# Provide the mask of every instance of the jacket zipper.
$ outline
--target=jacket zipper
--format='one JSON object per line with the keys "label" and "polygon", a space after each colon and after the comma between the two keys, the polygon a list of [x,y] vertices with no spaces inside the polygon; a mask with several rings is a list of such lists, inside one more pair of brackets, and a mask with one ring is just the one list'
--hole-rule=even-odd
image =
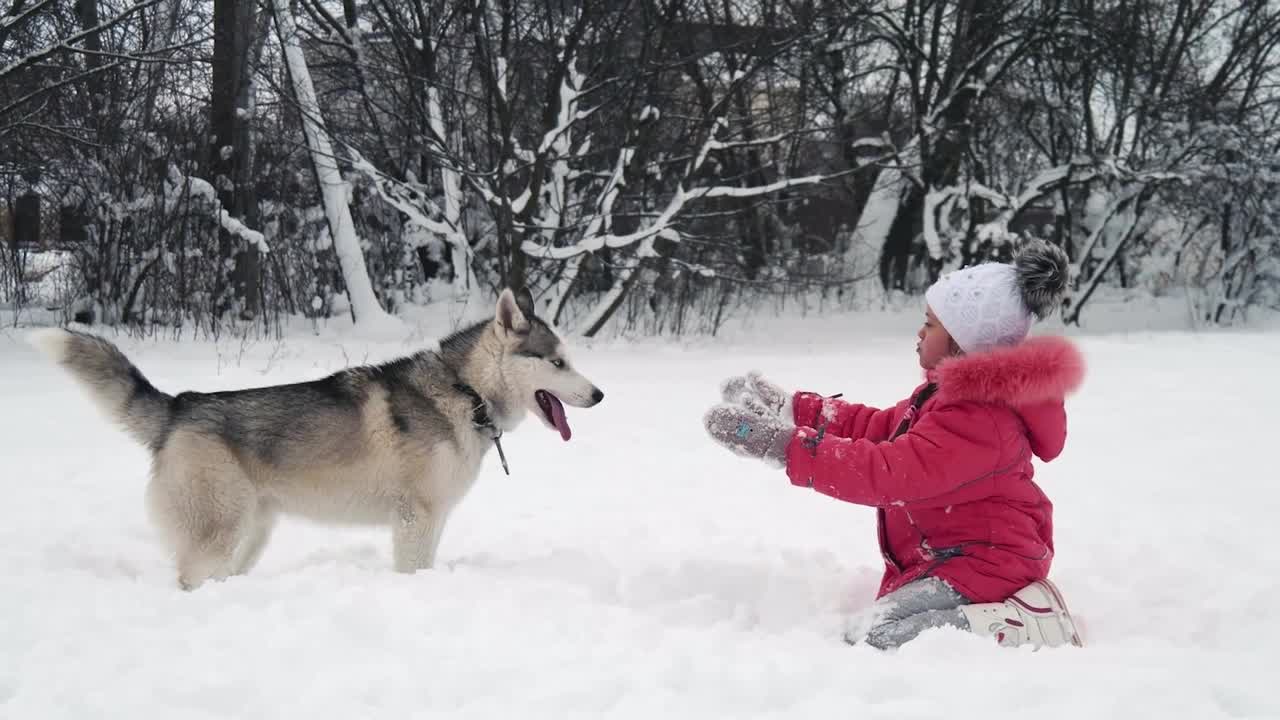
{"label": "jacket zipper", "polygon": [[886,515],[885,510],[881,508],[877,508],[877,522],[879,542],[883,559],[889,565],[897,572],[901,572],[902,568],[893,556],[888,543],[886,528]]}
{"label": "jacket zipper", "polygon": [[[913,423],[925,403],[933,396],[937,389],[937,384],[930,383],[916,395],[890,439],[892,440],[905,433]],[[902,572],[902,567],[892,554],[888,541],[886,527],[886,514],[884,509],[877,507],[877,522],[879,542],[883,559],[897,572]]]}

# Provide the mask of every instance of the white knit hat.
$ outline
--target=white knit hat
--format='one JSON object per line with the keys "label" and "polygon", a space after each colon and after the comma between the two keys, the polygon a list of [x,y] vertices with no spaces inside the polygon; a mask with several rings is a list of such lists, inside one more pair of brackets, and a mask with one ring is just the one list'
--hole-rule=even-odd
{"label": "white knit hat", "polygon": [[1026,338],[1035,317],[1044,318],[1057,306],[1066,290],[1069,273],[1068,258],[1061,248],[1041,241],[1032,241],[1020,252],[1013,264],[986,263],[955,271],[941,278],[926,291],[926,301],[936,317],[965,353],[982,352],[996,347],[1016,345]]}

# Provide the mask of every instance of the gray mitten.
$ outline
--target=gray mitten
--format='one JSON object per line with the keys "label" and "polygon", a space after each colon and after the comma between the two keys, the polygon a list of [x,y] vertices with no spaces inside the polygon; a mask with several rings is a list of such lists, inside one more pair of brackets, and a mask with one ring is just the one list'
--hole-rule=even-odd
{"label": "gray mitten", "polygon": [[713,439],[740,456],[765,460],[779,467],[786,465],[786,450],[795,428],[776,417],[761,414],[737,405],[721,404],[710,409],[704,417],[704,425]]}
{"label": "gray mitten", "polygon": [[753,370],[743,376],[732,377],[721,384],[722,399],[728,403],[739,403],[760,414],[776,416],[791,424],[793,420],[791,406],[791,395],[780,387],[764,379],[761,373]]}
{"label": "gray mitten", "polygon": [[754,394],[749,392],[749,381],[746,375],[733,376],[722,382],[720,386],[721,396],[724,401],[728,403],[736,403],[741,402],[744,396]]}

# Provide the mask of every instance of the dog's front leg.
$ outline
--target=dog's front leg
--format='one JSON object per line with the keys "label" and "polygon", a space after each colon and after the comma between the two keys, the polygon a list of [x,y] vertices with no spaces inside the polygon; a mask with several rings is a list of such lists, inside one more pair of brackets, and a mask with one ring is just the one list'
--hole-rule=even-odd
{"label": "dog's front leg", "polygon": [[393,521],[393,549],[395,568],[398,572],[412,573],[420,569],[429,569],[433,565],[437,546],[440,540],[446,514],[437,507],[411,499],[405,498],[398,503]]}

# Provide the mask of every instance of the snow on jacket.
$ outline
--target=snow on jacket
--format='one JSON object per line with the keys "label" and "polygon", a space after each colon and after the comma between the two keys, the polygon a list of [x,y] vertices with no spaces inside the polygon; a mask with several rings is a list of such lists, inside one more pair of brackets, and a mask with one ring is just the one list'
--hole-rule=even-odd
{"label": "snow on jacket", "polygon": [[1062,452],[1066,438],[1064,396],[1079,387],[1085,370],[1082,357],[1070,341],[1055,337],[1032,338],[1017,346],[949,359],[927,374],[927,382],[894,407],[882,410],[802,392],[792,398],[797,429],[787,449],[787,473],[793,484],[808,487],[841,500],[878,508],[879,543],[886,566],[879,597],[925,575],[942,578],[973,602],[1001,601],[1031,582],[1047,576],[1053,555],[1052,504],[1033,480],[1032,454],[1048,463]]}

